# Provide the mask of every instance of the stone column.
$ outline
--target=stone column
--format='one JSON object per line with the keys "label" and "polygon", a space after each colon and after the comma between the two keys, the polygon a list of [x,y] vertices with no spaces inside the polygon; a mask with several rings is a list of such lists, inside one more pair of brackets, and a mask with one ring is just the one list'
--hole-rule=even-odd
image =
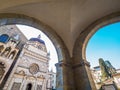
{"label": "stone column", "polygon": [[63,90],[63,76],[62,72],[63,70],[61,66],[61,63],[60,62],[55,64],[56,68],[56,72],[57,70],[56,75],[56,90]]}
{"label": "stone column", "polygon": [[75,90],[74,87],[73,74],[72,70],[72,66],[69,64],[65,63],[61,61],[60,62],[56,64],[57,73],[56,76],[57,74],[56,81],[56,85],[57,83],[56,87],[57,89],[55,90]]}
{"label": "stone column", "polygon": [[90,69],[90,64],[85,60],[80,60],[82,61],[73,65],[74,75],[75,86],[75,90],[96,90],[96,88],[93,80],[92,77]]}

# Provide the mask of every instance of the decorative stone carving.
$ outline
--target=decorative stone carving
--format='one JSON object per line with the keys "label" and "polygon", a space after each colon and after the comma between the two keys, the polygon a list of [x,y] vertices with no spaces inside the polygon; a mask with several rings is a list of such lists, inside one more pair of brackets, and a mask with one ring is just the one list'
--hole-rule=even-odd
{"label": "decorative stone carving", "polygon": [[12,87],[11,90],[20,90],[21,83],[14,82]]}
{"label": "decorative stone carving", "polygon": [[25,75],[25,73],[22,69],[21,71],[19,71],[20,76],[21,75]]}
{"label": "decorative stone carving", "polygon": [[42,90],[42,85],[37,85],[37,90]]}
{"label": "decorative stone carving", "polygon": [[31,64],[29,68],[29,72],[32,74],[36,74],[39,70],[39,68],[38,64],[34,63],[32,64]]}

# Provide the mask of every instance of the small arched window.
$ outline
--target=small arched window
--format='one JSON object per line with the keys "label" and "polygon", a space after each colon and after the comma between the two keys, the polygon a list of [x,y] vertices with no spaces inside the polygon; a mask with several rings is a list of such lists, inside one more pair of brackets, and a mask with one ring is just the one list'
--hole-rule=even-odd
{"label": "small arched window", "polygon": [[6,34],[2,34],[0,37],[0,42],[4,43],[8,42],[9,38],[10,37]]}
{"label": "small arched window", "polygon": [[11,52],[9,56],[10,59],[13,59],[16,53],[15,49],[14,51]]}
{"label": "small arched window", "polygon": [[0,54],[4,48],[4,46],[2,45],[0,45]]}
{"label": "small arched window", "polygon": [[11,50],[11,47],[7,47],[1,55],[4,56],[6,56],[7,57]]}

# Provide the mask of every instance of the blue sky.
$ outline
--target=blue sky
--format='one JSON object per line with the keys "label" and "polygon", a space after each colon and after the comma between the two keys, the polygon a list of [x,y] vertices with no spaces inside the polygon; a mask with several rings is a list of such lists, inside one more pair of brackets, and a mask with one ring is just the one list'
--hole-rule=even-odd
{"label": "blue sky", "polygon": [[99,65],[98,60],[99,58],[103,58],[105,60],[109,60],[113,66],[117,69],[120,68],[120,22],[118,22],[116,23],[110,24],[99,29],[91,38],[88,43],[86,50],[86,57],[89,62],[90,62],[92,68],[93,67]]}

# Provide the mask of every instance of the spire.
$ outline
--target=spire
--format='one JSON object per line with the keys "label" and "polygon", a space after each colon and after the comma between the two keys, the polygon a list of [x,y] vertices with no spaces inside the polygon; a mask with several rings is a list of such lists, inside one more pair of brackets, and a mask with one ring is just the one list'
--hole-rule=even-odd
{"label": "spire", "polygon": [[40,39],[41,38],[41,34],[39,34],[37,38]]}
{"label": "spire", "polygon": [[19,37],[21,37],[17,34],[13,36],[14,39],[19,40]]}

